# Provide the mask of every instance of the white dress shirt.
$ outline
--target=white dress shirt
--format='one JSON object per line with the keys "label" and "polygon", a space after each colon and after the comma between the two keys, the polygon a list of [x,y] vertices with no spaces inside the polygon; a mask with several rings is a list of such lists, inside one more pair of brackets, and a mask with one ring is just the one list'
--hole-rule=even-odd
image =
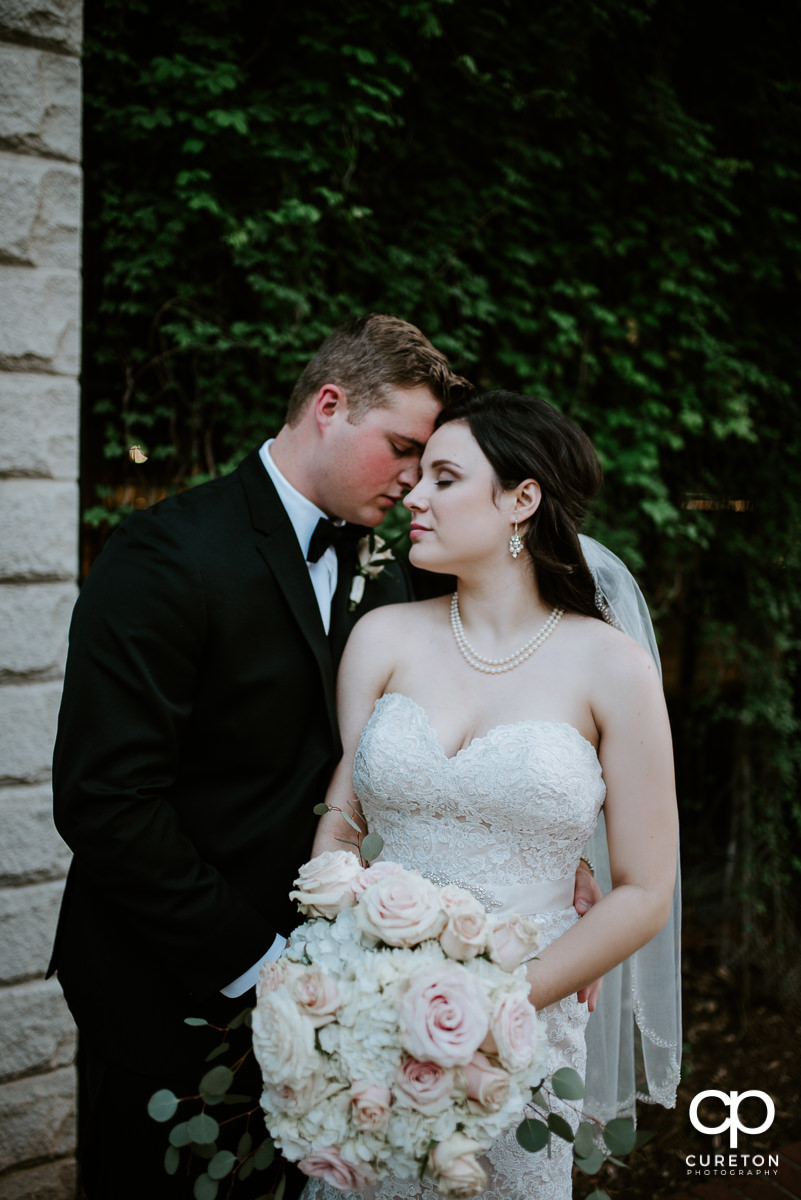
{"label": "white dress shirt", "polygon": [[[307,557],[310,541],[319,520],[327,515],[298,491],[283,475],[273,460],[269,449],[274,439],[269,439],[260,448],[259,452],[261,460],[273,483],[295,531],[303,556]],[[338,563],[335,549],[330,545],[316,563],[307,563],[310,579],[316,596],[325,632],[329,633],[333,595],[337,587]],[[272,946],[249,970],[221,990],[223,995],[232,998],[240,997],[257,982],[259,970],[263,962],[276,960],[286,946],[286,939],[278,933]]]}

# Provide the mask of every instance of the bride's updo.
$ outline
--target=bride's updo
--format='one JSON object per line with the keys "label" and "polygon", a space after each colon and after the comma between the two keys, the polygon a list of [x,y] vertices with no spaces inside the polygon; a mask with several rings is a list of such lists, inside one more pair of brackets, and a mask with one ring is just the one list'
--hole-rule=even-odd
{"label": "bride's updo", "polygon": [[495,472],[500,490],[509,491],[529,477],[537,481],[543,493],[540,505],[531,518],[522,540],[535,565],[540,595],[548,605],[600,618],[595,602],[595,583],[580,546],[578,532],[590,502],[598,494],[602,481],[602,469],[596,452],[588,436],[544,399],[498,390],[467,395],[442,411],[437,421],[437,428],[451,421],[464,421]]}

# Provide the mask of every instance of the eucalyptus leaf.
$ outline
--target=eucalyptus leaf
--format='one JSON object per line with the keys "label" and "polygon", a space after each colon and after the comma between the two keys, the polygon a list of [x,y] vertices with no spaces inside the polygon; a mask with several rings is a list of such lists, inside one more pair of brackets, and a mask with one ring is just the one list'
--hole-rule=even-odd
{"label": "eucalyptus leaf", "polygon": [[575,1154],[580,1157],[587,1157],[595,1147],[594,1125],[589,1122],[582,1122],[575,1136],[574,1145]]}
{"label": "eucalyptus leaf", "polygon": [[596,1189],[586,1197],[586,1200],[610,1200],[609,1194],[605,1191]]}
{"label": "eucalyptus leaf", "polygon": [[179,1100],[170,1089],[161,1089],[152,1095],[148,1101],[147,1110],[150,1117],[158,1122],[165,1122],[171,1119],[177,1110]]}
{"label": "eucalyptus leaf", "polygon": [[516,1137],[519,1144],[526,1150],[533,1153],[540,1151],[547,1144],[549,1137],[548,1127],[543,1122],[526,1118],[518,1127],[516,1131]]}
{"label": "eucalyptus leaf", "polygon": [[605,1157],[602,1151],[595,1147],[588,1156],[577,1157],[574,1152],[574,1159],[575,1165],[585,1173],[589,1175],[596,1174],[605,1161]]}
{"label": "eucalyptus leaf", "polygon": [[556,1096],[564,1100],[575,1100],[583,1098],[585,1091],[584,1083],[580,1075],[571,1068],[565,1067],[558,1070],[552,1075],[551,1085]]}
{"label": "eucalyptus leaf", "polygon": [[207,1094],[222,1097],[234,1081],[234,1072],[227,1066],[219,1064],[207,1072],[201,1080],[199,1085],[201,1094]]}
{"label": "eucalyptus leaf", "polygon": [[254,1157],[247,1157],[238,1170],[237,1176],[239,1180],[244,1181],[252,1174],[255,1168]]}
{"label": "eucalyptus leaf", "polygon": [[177,1171],[180,1164],[180,1154],[178,1149],[174,1145],[169,1145],[165,1153],[164,1160],[164,1168],[167,1174],[174,1175]]}
{"label": "eucalyptus leaf", "polygon": [[201,1027],[209,1024],[206,1019],[194,1017],[189,1017],[184,1019],[184,1023],[190,1026]]}
{"label": "eucalyptus leaf", "polygon": [[244,1009],[231,1020],[228,1024],[228,1030],[232,1031],[238,1028],[247,1022],[247,1018],[252,1014],[252,1008],[249,1007]]}
{"label": "eucalyptus leaf", "polygon": [[226,1053],[230,1048],[230,1044],[227,1042],[222,1042],[216,1047],[206,1056],[205,1061],[210,1062]]}
{"label": "eucalyptus leaf", "polygon": [[641,1148],[653,1139],[654,1135],[653,1131],[647,1131],[637,1130],[635,1138],[635,1149]]}
{"label": "eucalyptus leaf", "polygon": [[187,1122],[183,1122],[174,1126],[170,1131],[168,1138],[169,1143],[173,1146],[179,1148],[189,1145],[192,1141]]}
{"label": "eucalyptus leaf", "polygon": [[548,1108],[547,1099],[544,1093],[542,1091],[540,1086],[532,1090],[531,1102],[543,1108]]}
{"label": "eucalyptus leaf", "polygon": [[247,1130],[240,1138],[237,1147],[236,1153],[238,1158],[243,1158],[250,1153],[252,1146],[252,1134]]}
{"label": "eucalyptus leaf", "polygon": [[188,1131],[192,1141],[201,1145],[215,1141],[219,1133],[219,1123],[207,1113],[199,1113],[188,1120]]}
{"label": "eucalyptus leaf", "polygon": [[217,1152],[218,1147],[216,1141],[208,1144],[191,1143],[192,1153],[204,1160],[211,1160]]}
{"label": "eucalyptus leaf", "polygon": [[230,1105],[236,1105],[250,1103],[256,1105],[256,1098],[250,1095],[241,1093],[227,1093],[222,1098],[222,1103]]}
{"label": "eucalyptus leaf", "polygon": [[263,1170],[270,1166],[275,1157],[275,1148],[273,1142],[268,1140],[261,1144],[254,1156],[254,1165],[257,1170]]}
{"label": "eucalyptus leaf", "polygon": [[283,1173],[280,1178],[273,1194],[273,1200],[282,1200],[286,1189],[286,1173]]}
{"label": "eucalyptus leaf", "polygon": [[548,1115],[547,1122],[549,1130],[564,1140],[571,1143],[574,1141],[574,1135],[571,1125],[560,1115],[552,1112]]}
{"label": "eucalyptus leaf", "polygon": [[193,1189],[195,1200],[216,1200],[218,1192],[219,1186],[217,1181],[211,1178],[208,1174],[204,1173],[198,1177],[195,1181]]}
{"label": "eucalyptus leaf", "polygon": [[636,1131],[631,1118],[615,1118],[607,1123],[603,1129],[603,1138],[610,1151],[614,1154],[627,1154],[634,1148],[636,1141]]}
{"label": "eucalyptus leaf", "polygon": [[382,852],[384,843],[383,838],[377,833],[368,833],[364,838],[361,845],[361,855],[365,862],[370,863]]}
{"label": "eucalyptus leaf", "polygon": [[230,1150],[219,1150],[210,1161],[207,1170],[209,1175],[212,1179],[219,1180],[230,1174],[237,1160],[235,1155]]}
{"label": "eucalyptus leaf", "polygon": [[313,813],[318,816],[325,815],[329,811],[329,807],[326,803],[322,802],[315,805],[313,809]]}
{"label": "eucalyptus leaf", "polygon": [[341,815],[350,826],[360,835],[362,831],[360,827],[352,817],[348,814],[343,811]]}

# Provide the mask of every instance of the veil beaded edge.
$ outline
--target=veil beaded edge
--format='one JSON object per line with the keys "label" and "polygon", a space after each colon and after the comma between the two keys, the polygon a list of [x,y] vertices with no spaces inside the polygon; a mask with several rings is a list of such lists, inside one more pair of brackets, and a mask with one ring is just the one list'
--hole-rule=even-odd
{"label": "veil beaded edge", "polygon": [[[670,916],[664,928],[647,944],[604,977],[600,1000],[587,1025],[587,1065],[584,1106],[587,1112],[605,1122],[617,1116],[635,1116],[637,1099],[674,1108],[680,1075],[681,1041],[681,991],[680,936],[681,898],[679,863]],[[596,584],[596,606],[604,619],[637,641],[652,655],[661,676],[661,665],[652,623],[643,594],[623,561],[592,538],[580,534],[581,547]],[[602,810],[586,851],[595,867],[596,878],[604,894],[612,890],[605,822]]]}

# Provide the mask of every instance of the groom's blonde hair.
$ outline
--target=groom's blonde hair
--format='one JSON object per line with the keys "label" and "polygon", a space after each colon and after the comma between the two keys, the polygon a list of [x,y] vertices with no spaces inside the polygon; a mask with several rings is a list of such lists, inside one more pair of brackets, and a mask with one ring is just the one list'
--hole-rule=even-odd
{"label": "groom's blonde hair", "polygon": [[407,389],[426,386],[445,408],[452,400],[470,390],[472,385],[452,371],[445,355],[434,347],[417,327],[394,316],[371,313],[352,319],[334,331],[325,341],[301,374],[291,394],[286,421],[291,425],[297,422],[309,401],[326,384],[339,385],[347,398],[349,420],[356,424],[372,407],[380,407],[388,402],[388,389]]}

